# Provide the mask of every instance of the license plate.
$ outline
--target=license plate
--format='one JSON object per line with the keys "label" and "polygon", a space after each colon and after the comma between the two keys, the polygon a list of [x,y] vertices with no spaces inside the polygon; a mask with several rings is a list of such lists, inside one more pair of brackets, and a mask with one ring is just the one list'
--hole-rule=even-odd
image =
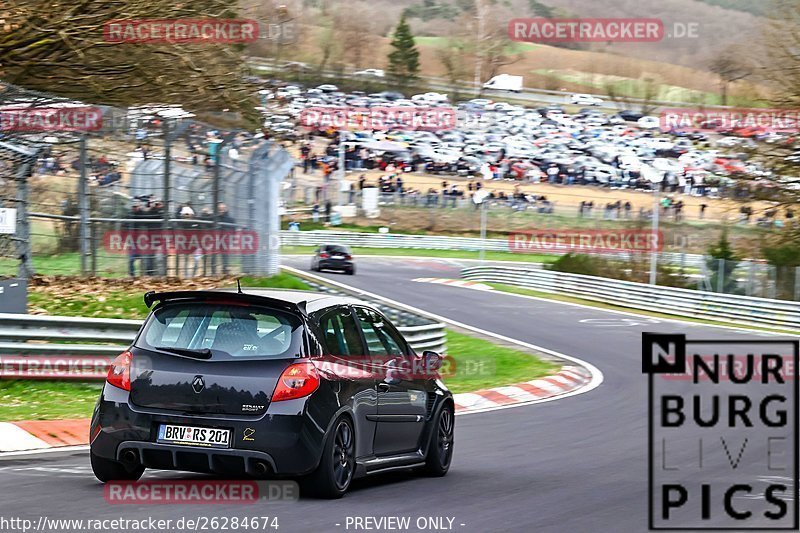
{"label": "license plate", "polygon": [[332,255],[332,259],[341,260],[339,259],[344,259],[344,256],[340,255]]}
{"label": "license plate", "polygon": [[175,444],[219,448],[229,448],[231,431],[227,429],[218,429],[162,424],[159,426],[157,443]]}

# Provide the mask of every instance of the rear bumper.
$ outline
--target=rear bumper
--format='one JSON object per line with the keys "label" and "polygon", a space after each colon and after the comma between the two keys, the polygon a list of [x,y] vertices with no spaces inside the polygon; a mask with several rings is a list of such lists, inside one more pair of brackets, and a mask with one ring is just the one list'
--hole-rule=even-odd
{"label": "rear bumper", "polygon": [[334,260],[329,259],[325,260],[319,260],[319,266],[321,269],[340,270],[348,270],[352,268],[354,264],[353,261],[347,260]]}
{"label": "rear bumper", "polygon": [[[306,399],[293,400],[270,405],[265,415],[258,418],[192,415],[147,411],[129,404],[129,393],[106,384],[94,412],[90,429],[92,453],[100,457],[118,461],[132,458],[128,451],[136,453],[136,462],[150,468],[234,475],[239,474],[263,474],[258,463],[266,463],[271,473],[279,475],[301,475],[313,471],[320,462],[326,429],[314,421],[308,411]],[[231,430],[231,448],[212,448],[156,443],[159,424],[172,424],[224,429]]]}
{"label": "rear bumper", "polygon": [[180,470],[212,473],[221,475],[244,474],[257,476],[276,472],[275,462],[269,454],[257,451],[230,449],[208,449],[179,446],[137,441],[123,441],[117,446],[116,459],[121,462],[128,462],[132,460],[131,453],[135,454],[135,463],[140,464],[148,468],[168,470]]}

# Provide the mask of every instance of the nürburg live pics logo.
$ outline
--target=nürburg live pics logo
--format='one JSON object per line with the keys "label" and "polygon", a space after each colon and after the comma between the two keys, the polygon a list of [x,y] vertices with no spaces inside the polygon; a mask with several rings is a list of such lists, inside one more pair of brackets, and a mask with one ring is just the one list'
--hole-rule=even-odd
{"label": "n\u00fcrburg live pics logo", "polygon": [[722,340],[687,340],[685,335],[643,333],[642,370],[648,377],[648,456],[649,466],[648,517],[650,530],[798,530],[798,516],[798,340],[751,339],[743,340],[738,335]]}

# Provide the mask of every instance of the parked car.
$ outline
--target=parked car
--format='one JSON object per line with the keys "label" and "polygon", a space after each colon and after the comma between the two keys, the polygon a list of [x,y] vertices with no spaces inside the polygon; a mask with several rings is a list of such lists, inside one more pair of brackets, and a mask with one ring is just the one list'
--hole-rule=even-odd
{"label": "parked car", "polygon": [[443,93],[429,92],[421,94],[413,95],[410,99],[415,102],[438,103],[444,103],[448,102],[448,95]]}
{"label": "parked car", "polygon": [[402,93],[393,91],[384,91],[376,94],[376,96],[380,97],[386,100],[393,101],[404,99],[406,97]]}
{"label": "parked car", "polygon": [[619,117],[626,121],[631,122],[636,122],[645,115],[641,113],[630,110],[623,110],[618,113]]}
{"label": "parked car", "polygon": [[659,129],[661,124],[658,117],[647,116],[643,116],[637,120],[637,126],[642,129],[650,130]]}
{"label": "parked car", "polygon": [[400,469],[417,469],[438,477],[448,473],[453,452],[454,406],[452,395],[437,375],[442,356],[429,350],[418,356],[394,325],[379,311],[355,299],[300,291],[242,290],[238,291],[186,291],[145,294],[145,302],[152,310],[130,348],[113,360],[90,424],[90,463],[95,476],[102,482],[139,479],[147,468],[211,473],[222,476],[300,477],[304,489],[323,497],[338,498],[345,494],[354,478]]}
{"label": "parked car", "polygon": [[349,275],[355,274],[355,265],[351,250],[346,246],[335,244],[325,244],[317,247],[311,262],[311,270],[315,271],[328,270],[334,270],[343,271]]}
{"label": "parked car", "polygon": [[586,94],[573,94],[570,98],[570,104],[580,105],[599,106],[605,102],[601,99],[592,95]]}
{"label": "parked car", "polygon": [[291,72],[310,72],[314,70],[311,66],[307,64],[302,62],[291,61],[283,64],[279,66],[279,69],[284,70]]}
{"label": "parked car", "polygon": [[364,69],[366,70],[357,71],[353,73],[354,76],[365,77],[371,77],[384,78],[385,74],[384,70],[378,69]]}

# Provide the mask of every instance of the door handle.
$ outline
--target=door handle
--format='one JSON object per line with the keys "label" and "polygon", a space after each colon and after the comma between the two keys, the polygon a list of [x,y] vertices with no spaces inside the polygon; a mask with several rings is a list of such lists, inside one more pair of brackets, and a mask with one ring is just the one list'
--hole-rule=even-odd
{"label": "door handle", "polygon": [[377,388],[379,392],[388,392],[390,389],[390,385],[386,383],[379,383]]}

